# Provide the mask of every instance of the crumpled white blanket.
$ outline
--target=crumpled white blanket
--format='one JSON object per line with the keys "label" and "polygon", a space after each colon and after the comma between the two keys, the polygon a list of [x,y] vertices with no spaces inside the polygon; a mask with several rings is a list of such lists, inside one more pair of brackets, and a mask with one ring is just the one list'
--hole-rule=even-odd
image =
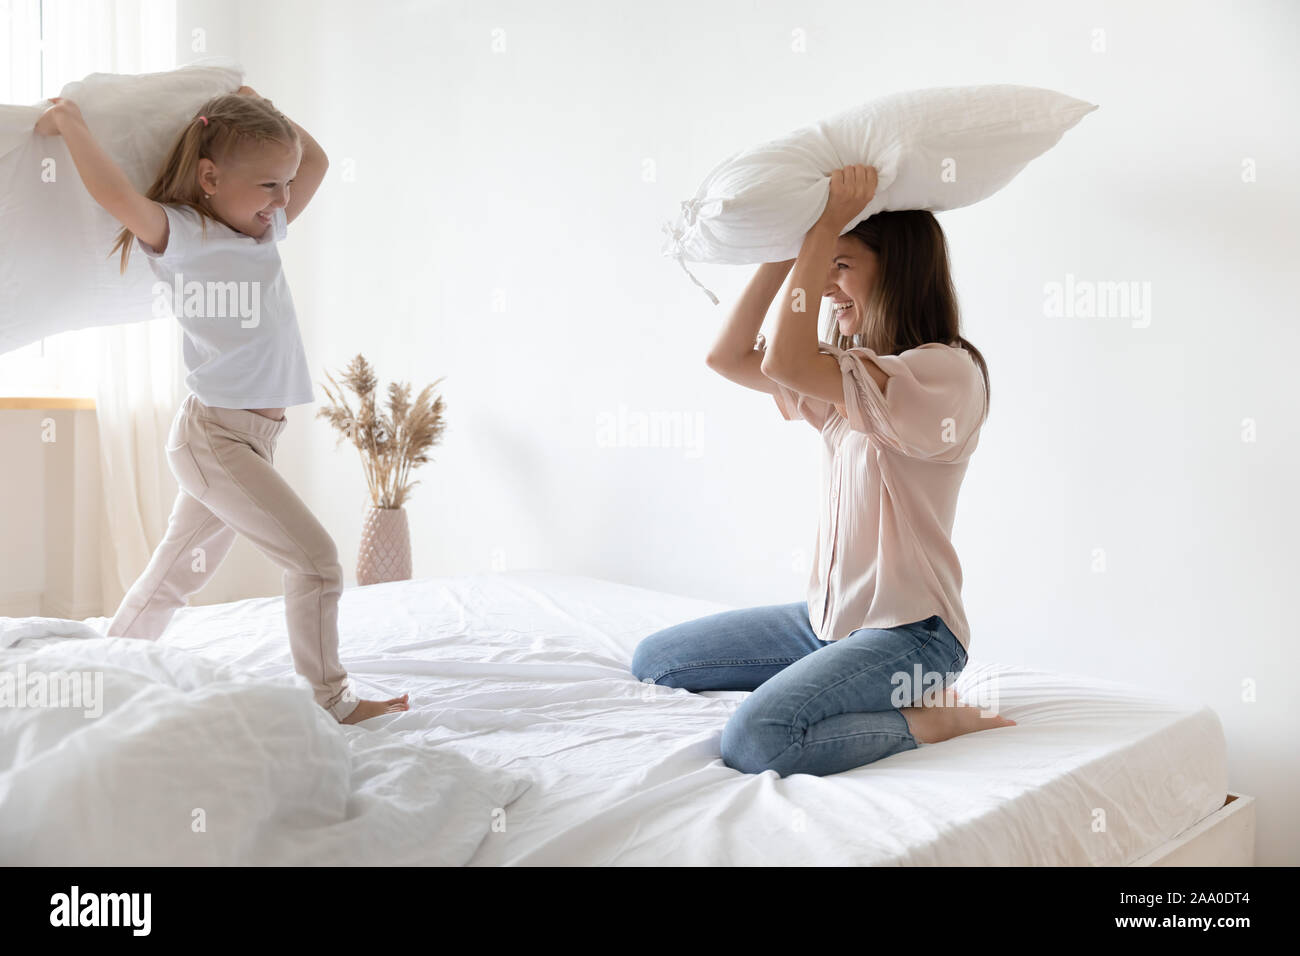
{"label": "crumpled white blanket", "polygon": [[[0,352],[7,352],[61,331],[153,319],[151,289],[154,279],[140,254],[132,255],[126,274],[119,273],[119,255],[108,256],[121,224],[90,198],[61,136],[38,136],[32,128],[51,101],[29,106],[0,105]],[[142,192],[151,185],[179,131],[207,99],[242,86],[243,68],[230,58],[210,57],[171,71],[141,75],[93,74],[64,86],[59,95],[75,101],[97,141]]]}
{"label": "crumpled white blanket", "polygon": [[306,680],[248,675],[189,651],[149,641],[104,637],[85,623],[42,618],[0,619],[0,865],[462,865],[470,859],[512,802],[530,786],[528,777],[499,768],[481,770],[471,759],[448,749],[405,741],[381,730],[339,725],[315,703]]}

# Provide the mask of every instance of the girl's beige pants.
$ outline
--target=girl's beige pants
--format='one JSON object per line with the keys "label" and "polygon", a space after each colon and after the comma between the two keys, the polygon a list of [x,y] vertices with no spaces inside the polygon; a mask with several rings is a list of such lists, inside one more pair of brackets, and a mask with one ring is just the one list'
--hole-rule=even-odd
{"label": "girl's beige pants", "polygon": [[339,658],[337,620],[343,575],[335,544],[323,526],[273,466],[274,449],[288,419],[273,420],[252,411],[206,406],[190,393],[175,416],[165,450],[180,487],[165,535],[142,575],[130,589],[109,626],[107,635],[159,639],[176,610],[209,580],[233,544],[236,532],[247,538],[283,570],[287,631],[295,669],[312,684],[316,701],[341,722],[358,704]]}

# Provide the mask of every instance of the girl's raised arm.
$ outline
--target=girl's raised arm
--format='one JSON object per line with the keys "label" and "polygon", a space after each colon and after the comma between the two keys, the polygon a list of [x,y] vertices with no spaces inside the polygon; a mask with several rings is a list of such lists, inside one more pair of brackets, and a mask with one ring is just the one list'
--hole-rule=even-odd
{"label": "girl's raised arm", "polygon": [[286,221],[291,222],[303,211],[323,181],[328,165],[328,160],[322,148],[301,126],[290,120],[298,132],[303,145],[303,154],[298,171],[295,176],[285,209]]}
{"label": "girl's raised arm", "polygon": [[169,234],[167,218],[162,206],[142,195],[96,141],[86,125],[78,107],[70,100],[54,97],[53,104],[38,120],[34,129],[39,135],[62,135],[82,181],[91,197],[132,233],[158,252],[165,251]]}

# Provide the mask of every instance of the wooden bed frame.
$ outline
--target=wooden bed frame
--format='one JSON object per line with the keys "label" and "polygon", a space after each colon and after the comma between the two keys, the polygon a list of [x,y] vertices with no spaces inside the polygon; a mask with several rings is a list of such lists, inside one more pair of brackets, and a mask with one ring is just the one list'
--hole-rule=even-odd
{"label": "wooden bed frame", "polygon": [[1255,799],[1250,796],[1229,792],[1223,806],[1161,846],[1132,862],[1131,866],[1253,866],[1255,855]]}

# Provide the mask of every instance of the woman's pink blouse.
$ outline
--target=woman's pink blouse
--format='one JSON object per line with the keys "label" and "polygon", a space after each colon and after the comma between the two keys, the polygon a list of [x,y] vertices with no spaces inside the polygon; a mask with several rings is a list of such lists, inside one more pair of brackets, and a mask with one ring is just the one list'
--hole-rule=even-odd
{"label": "woman's pink blouse", "polygon": [[[787,420],[802,418],[819,430],[823,443],[820,519],[808,588],[809,623],[823,641],[838,640],[863,627],[888,628],[939,615],[965,648],[969,648],[970,633],[961,598],[962,570],[950,539],[960,486],[977,443],[984,412],[984,382],[978,367],[968,350],[933,342],[893,355],[878,355],[867,347],[842,350],[822,342],[820,350],[837,358],[842,372],[846,417],[831,403],[776,384],[775,400]],[[882,391],[865,368],[872,362],[889,377]]]}

